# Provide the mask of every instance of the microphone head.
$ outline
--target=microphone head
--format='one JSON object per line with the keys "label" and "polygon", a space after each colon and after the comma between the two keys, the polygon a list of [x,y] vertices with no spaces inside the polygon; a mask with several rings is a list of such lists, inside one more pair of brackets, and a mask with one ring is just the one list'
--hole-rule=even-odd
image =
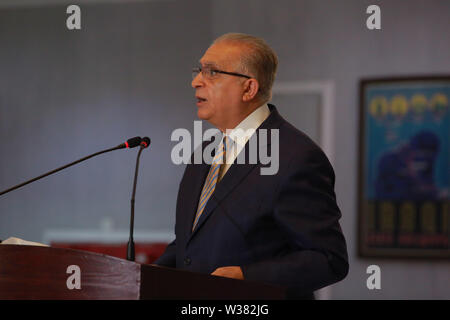
{"label": "microphone head", "polygon": [[125,144],[126,148],[133,148],[139,146],[142,140],[141,137],[137,136],[138,137],[131,138],[127,140]]}
{"label": "microphone head", "polygon": [[146,148],[150,146],[151,141],[149,137],[146,137],[142,138],[140,145],[144,148]]}

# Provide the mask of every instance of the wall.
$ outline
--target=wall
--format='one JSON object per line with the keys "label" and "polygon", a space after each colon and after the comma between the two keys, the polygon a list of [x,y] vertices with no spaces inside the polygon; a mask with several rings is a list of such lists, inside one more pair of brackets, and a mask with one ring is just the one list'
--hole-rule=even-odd
{"label": "wall", "polygon": [[[149,136],[152,140],[151,148],[142,153],[136,199],[136,230],[173,230],[177,189],[185,166],[172,164],[170,153],[175,142],[169,141],[172,130],[182,127],[192,129],[196,117],[194,92],[190,86],[191,70],[211,40],[210,3],[206,1],[184,2],[157,2],[82,6],[82,30],[70,32],[66,27],[66,6],[0,8],[0,153],[0,189],[4,189],[94,152],[114,146],[133,136]],[[0,239],[14,236],[41,242],[46,229],[97,229],[101,221],[112,221],[116,229],[128,230],[130,203],[137,149],[120,151],[100,156],[12,192],[0,198]]]}

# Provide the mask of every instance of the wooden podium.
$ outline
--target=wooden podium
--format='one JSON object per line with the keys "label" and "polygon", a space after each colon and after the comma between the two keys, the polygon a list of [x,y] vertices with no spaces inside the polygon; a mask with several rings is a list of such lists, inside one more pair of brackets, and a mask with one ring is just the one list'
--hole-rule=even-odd
{"label": "wooden podium", "polygon": [[285,288],[253,282],[237,280],[168,268],[150,265],[144,265],[105,255],[78,250],[18,245],[0,245],[0,299],[100,299],[105,300],[116,299],[127,300],[150,299],[263,299],[285,299]]}

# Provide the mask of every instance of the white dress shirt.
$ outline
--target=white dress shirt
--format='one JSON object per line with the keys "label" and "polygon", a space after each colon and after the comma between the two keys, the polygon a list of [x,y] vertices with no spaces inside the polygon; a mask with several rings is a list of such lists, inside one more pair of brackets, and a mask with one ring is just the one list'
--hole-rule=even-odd
{"label": "white dress shirt", "polygon": [[247,142],[251,136],[249,133],[253,132],[267,119],[270,114],[270,111],[266,103],[258,108],[249,115],[242,121],[233,129],[227,129],[224,135],[228,137],[228,143],[226,151],[226,159],[225,163],[221,165],[218,181],[220,181],[226,173],[237,157],[244,147]]}

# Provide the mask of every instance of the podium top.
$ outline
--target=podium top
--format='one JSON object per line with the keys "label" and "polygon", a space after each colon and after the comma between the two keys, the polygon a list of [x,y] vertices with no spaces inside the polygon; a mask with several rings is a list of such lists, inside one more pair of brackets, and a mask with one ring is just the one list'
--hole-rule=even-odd
{"label": "podium top", "polygon": [[15,245],[0,245],[0,252],[0,299],[139,299],[140,275],[140,264],[101,254],[69,249]]}
{"label": "podium top", "polygon": [[107,255],[78,250],[58,248],[14,245],[0,245],[0,299],[133,299],[275,299],[285,299],[285,293],[284,288],[247,281],[231,279],[152,265],[143,265]]}

